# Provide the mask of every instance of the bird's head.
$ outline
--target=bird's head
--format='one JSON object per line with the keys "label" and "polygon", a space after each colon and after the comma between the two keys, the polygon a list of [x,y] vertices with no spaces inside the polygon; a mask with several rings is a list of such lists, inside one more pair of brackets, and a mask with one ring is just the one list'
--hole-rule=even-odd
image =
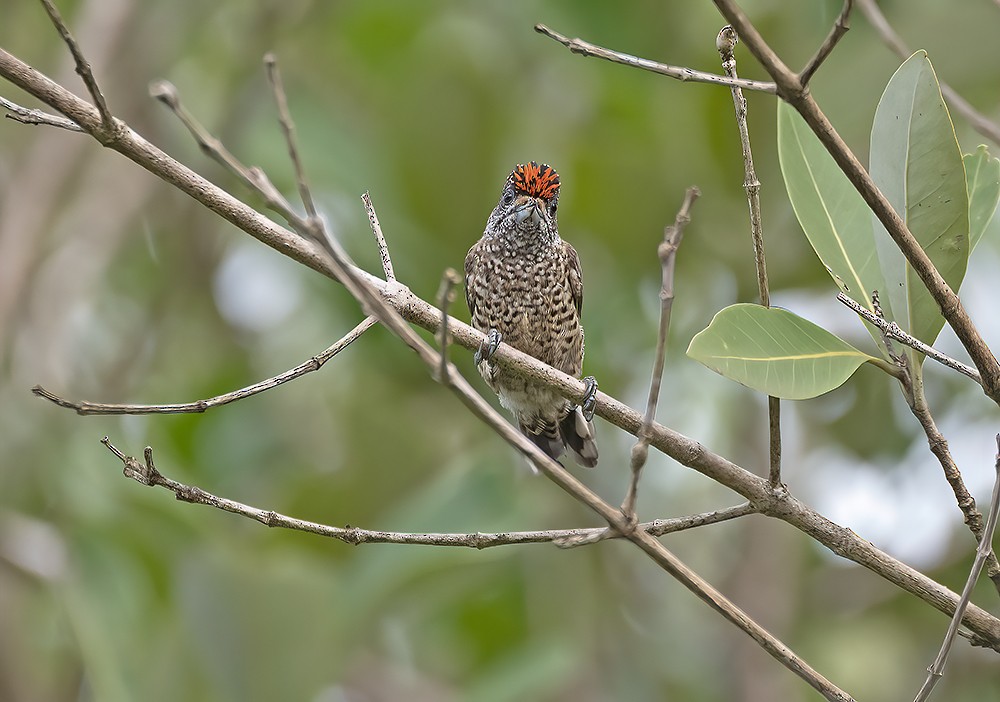
{"label": "bird's head", "polygon": [[487,231],[550,239],[555,237],[557,229],[556,214],[560,183],[559,175],[550,166],[533,162],[517,165],[507,179],[498,204],[491,215]]}

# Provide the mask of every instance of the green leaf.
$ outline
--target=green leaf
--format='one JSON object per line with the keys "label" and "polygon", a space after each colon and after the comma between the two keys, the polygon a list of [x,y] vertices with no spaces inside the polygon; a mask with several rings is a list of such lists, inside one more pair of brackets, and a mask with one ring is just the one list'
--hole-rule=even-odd
{"label": "green leaf", "polygon": [[[861,305],[874,312],[870,294],[875,290],[884,291],[885,282],[876,252],[870,210],[859,193],[803,120],[788,103],[778,102],[778,149],[780,165],[790,201],[797,218],[811,245],[838,287]],[[879,330],[866,326],[882,350],[884,346]]]}
{"label": "green leaf", "polygon": [[963,159],[965,166],[969,199],[970,241],[970,252],[977,245],[994,215],[1000,196],[1000,160],[991,157],[985,145],[980,145],[974,154],[965,154]]}
{"label": "green leaf", "polygon": [[753,389],[786,399],[806,399],[820,395],[841,386],[865,361],[878,361],[818,326],[784,309],[743,303],[730,306],[720,311],[708,326],[693,338],[687,351],[688,355],[718,373]]}
{"label": "green leaf", "polygon": [[[939,85],[926,52],[918,51],[900,66],[889,82],[877,107],[871,138],[871,175],[882,192],[900,215],[947,283],[955,290],[959,288],[965,273],[969,252],[969,203],[964,165],[950,116],[941,96]],[[881,224],[873,218],[880,261],[888,288],[882,306],[906,331],[929,344],[933,343],[944,323],[937,305],[891,241]],[[923,357],[915,353],[918,364]]]}

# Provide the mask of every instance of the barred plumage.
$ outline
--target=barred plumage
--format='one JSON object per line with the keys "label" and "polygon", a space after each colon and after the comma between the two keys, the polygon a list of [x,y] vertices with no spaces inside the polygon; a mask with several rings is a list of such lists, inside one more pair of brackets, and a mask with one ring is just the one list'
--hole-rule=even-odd
{"label": "barred plumage", "polygon": [[[465,262],[467,300],[474,327],[485,333],[495,328],[504,342],[577,378],[581,374],[584,352],[584,334],[580,319],[583,300],[582,272],[577,251],[558,236],[556,213],[560,183],[558,174],[547,165],[533,163],[518,165],[507,179],[498,204],[490,216],[482,238],[471,248]],[[598,455],[592,426],[580,409],[557,393],[506,372],[486,359],[479,364],[480,373],[500,398],[502,405],[512,411],[522,432],[554,459],[558,459],[568,447],[578,463],[589,467],[596,466]]]}

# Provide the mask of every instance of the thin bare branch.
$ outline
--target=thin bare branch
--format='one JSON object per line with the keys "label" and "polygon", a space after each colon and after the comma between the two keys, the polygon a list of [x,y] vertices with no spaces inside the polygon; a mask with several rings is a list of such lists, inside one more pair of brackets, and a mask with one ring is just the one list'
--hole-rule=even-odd
{"label": "thin bare branch", "polygon": [[442,321],[440,330],[438,334],[438,342],[440,350],[440,359],[436,379],[444,385],[450,385],[448,353],[450,338],[448,330],[448,310],[456,295],[455,289],[462,279],[454,269],[449,267],[444,271],[438,293],[437,298],[438,307],[441,311],[441,317]]}
{"label": "thin bare branch", "polygon": [[[761,186],[755,171],[747,121],[747,103],[739,86],[731,87],[744,164],[744,188],[748,203],[751,229],[751,238],[761,304],[766,307],[770,306],[769,291],[759,193]],[[768,396],[769,455],[769,483],[776,488],[781,484],[781,454],[780,401],[777,397]],[[731,26],[727,25],[718,34],[716,43],[726,75],[734,79],[738,77],[734,50],[739,40],[738,36]]]}
{"label": "thin bare branch", "polygon": [[[908,401],[912,413],[923,429],[931,452],[939,462],[945,478],[952,490],[959,508],[963,515],[964,521],[978,543],[982,543],[986,533],[982,516],[977,507],[975,500],[967,488],[960,470],[951,453],[946,439],[936,426],[924,393],[922,380],[914,373],[915,379],[910,385]],[[987,560],[988,576],[1000,594],[1000,563],[991,552]]]}
{"label": "thin bare branch", "polygon": [[[958,595],[879,549],[850,530],[835,524],[785,491],[773,491],[767,482],[690,438],[654,422],[650,444],[668,456],[739,493],[764,514],[783,520],[840,556],[865,567],[949,616],[955,611]],[[315,243],[289,231],[192,171],[125,126],[121,137],[108,146],[175,187],[248,234],[294,260],[348,286],[344,274]],[[100,127],[100,117],[95,108],[8,52],[0,48],[0,75],[46,104],[69,117],[91,134]],[[580,380],[558,371],[508,345],[502,345],[492,359],[512,373],[555,390],[574,402],[582,401],[586,388]],[[385,281],[353,267],[353,276],[362,278],[408,322],[433,332],[442,324],[439,310],[396,281]],[[972,644],[1000,650],[1000,620],[975,605],[968,606],[963,622],[971,631]],[[635,436],[642,426],[641,414],[605,393],[598,393],[597,415]],[[457,319],[448,320],[454,342],[469,350],[477,350],[485,336]]]}
{"label": "thin bare branch", "polygon": [[830,54],[842,37],[850,28],[849,20],[853,5],[853,0],[845,0],[843,7],[830,32],[815,54],[799,74],[799,78],[803,86],[808,85],[813,75]]}
{"label": "thin bare branch", "polygon": [[928,675],[913,702],[923,702],[928,699],[934,687],[941,678],[952,646],[957,635],[964,611],[969,605],[973,588],[989,558],[993,556],[992,543],[1000,510],[1000,434],[996,435],[997,452],[994,465],[996,473],[991,499],[991,503],[983,536],[978,545],[975,558],[955,612],[951,620],[940,649],[932,664],[928,668]]}
{"label": "thin bare branch", "polygon": [[47,113],[43,111],[24,107],[0,96],[0,107],[8,111],[7,118],[28,125],[41,125],[52,126],[70,131],[81,132],[85,131],[78,124],[64,117]]}
{"label": "thin bare branch", "polygon": [[[141,463],[133,457],[125,455],[105,437],[102,441],[126,466],[125,475],[144,485],[168,489],[182,501],[209,506],[257,521],[266,526],[305,532],[336,539],[352,545],[385,544],[422,545],[482,549],[501,546],[531,543],[552,543],[559,545],[560,541],[597,534],[607,535],[603,538],[621,538],[623,536],[606,527],[487,533],[411,533],[364,529],[356,526],[339,527],[303,520],[217,496],[202,489],[175,481],[162,475],[153,463],[151,450],[149,463]],[[636,527],[654,536],[658,536],[722,522],[752,513],[752,508],[745,504],[722,510],[677,518],[654,520]]]}
{"label": "thin bare branch", "polygon": [[655,355],[645,413],[636,444],[632,448],[630,457],[631,479],[621,509],[630,520],[636,521],[636,506],[638,486],[642,470],[647,460],[651,428],[654,421],[661,385],[674,293],[674,280],[676,253],[683,237],[684,228],[690,221],[690,210],[700,193],[698,187],[692,186],[686,190],[684,199],[672,225],[665,228],[663,241],[658,245],[658,255],[661,265],[661,289],[660,294],[661,306]]}
{"label": "thin bare branch", "polygon": [[[660,519],[636,525],[636,529],[644,531],[653,536],[660,536],[676,531],[718,523],[757,513],[757,509],[748,502],[740,505],[710,512],[670,519]],[[584,529],[570,530],[555,537],[552,542],[560,548],[568,549],[591,544],[611,538],[622,538],[622,533],[608,527],[597,529]]]}
{"label": "thin bare branch", "polygon": [[309,220],[314,223],[318,222],[319,218],[299,154],[294,123],[289,110],[280,72],[275,54],[269,52],[264,57],[264,62],[267,74],[279,114],[279,120],[286,143],[290,159],[294,167],[298,189]]}
{"label": "thin bare branch", "polygon": [[[1000,125],[984,116],[945,82],[938,79],[943,97],[951,107],[965,118],[973,129],[996,144],[1000,144]],[[901,60],[907,59],[913,52],[891,26],[875,0],[858,0],[858,7],[871,24],[887,47]]]}
{"label": "thin bare branch", "polygon": [[685,67],[680,67],[656,62],[612,50],[575,38],[571,39],[554,31],[542,24],[536,24],[534,30],[566,46],[572,52],[586,56],[590,56],[660,74],[682,81],[699,82],[730,86],[737,85],[743,88],[773,94],[777,91],[774,83],[743,79],[737,79],[704,72]]}
{"label": "thin bare branch", "polygon": [[280,215],[294,228],[301,218],[293,209],[288,201],[272,183],[262,169],[255,167],[248,167],[243,164],[187,110],[180,99],[179,93],[174,85],[164,79],[152,82],[149,88],[150,96],[167,106],[184,126],[197,143],[202,152],[224,167],[262,197],[266,206]]}
{"label": "thin bare branch", "polygon": [[389,250],[380,225],[377,214],[372,203],[369,193],[366,191],[362,196],[362,198],[373,234],[375,238],[379,253],[386,281],[395,281],[395,276]]}
{"label": "thin bare branch", "polygon": [[113,138],[116,130],[114,118],[108,107],[104,96],[93,73],[92,68],[83,53],[79,45],[63,20],[57,8],[51,0],[40,0],[53,24],[72,54],[76,67],[76,71],[83,81],[96,106],[101,119],[101,135],[107,139]]}
{"label": "thin bare branch", "polygon": [[62,407],[70,409],[81,415],[122,415],[200,413],[212,408],[238,401],[273,388],[311,372],[317,371],[328,361],[346,348],[377,322],[370,315],[346,335],[325,350],[297,366],[283,373],[247,387],[210,398],[187,403],[152,405],[98,403],[87,401],[73,401],[62,398],[37,385],[31,389],[33,393]]}
{"label": "thin bare branch", "polygon": [[839,292],[836,299],[851,309],[861,317],[881,330],[884,336],[910,347],[929,358],[966,376],[973,380],[978,384],[982,385],[982,379],[977,370],[940,352],[903,331],[896,322],[887,320],[873,313],[845,294]]}

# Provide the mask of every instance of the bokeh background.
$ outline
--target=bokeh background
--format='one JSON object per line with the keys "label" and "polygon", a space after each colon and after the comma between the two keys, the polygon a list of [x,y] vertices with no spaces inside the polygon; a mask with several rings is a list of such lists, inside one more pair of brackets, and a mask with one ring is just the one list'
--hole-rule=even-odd
{"label": "bokeh background", "polygon": [[[151,444],[164,474],[237,500],[314,521],[408,531],[497,531],[598,525],[596,518],[539,477],[435,382],[413,354],[377,327],[316,375],[200,416],[81,417],[31,396],[34,383],[73,398],[112,402],[179,402],[212,396],[278,373],[323,349],[363,318],[343,288],[262,246],[126,160],[79,135],[3,121],[0,135],[0,700],[305,700],[320,702],[399,700],[816,700],[814,693],[627,544],[612,542],[566,552],[542,545],[473,550],[373,545],[356,548],[186,504],[122,478],[120,464],[98,441],[105,435],[133,456]],[[655,341],[659,278],[656,246],[691,183],[703,190],[678,258],[677,295],[659,420],[757,472],[767,472],[763,399],[685,358],[684,348],[720,307],[756,298],[739,145],[729,91],[581,58],[531,30],[535,23],[637,55],[716,72],[715,35],[723,24],[710,2],[510,2],[83,0],[59,3],[92,62],[114,112],[156,144],[256,207],[262,203],[201,154],[174,117],[146,95],[150,80],[175,82],[188,107],[246,163],[261,165],[290,197],[295,189],[260,60],[271,49],[279,58],[315,195],[333,230],[359,264],[380,270],[359,195],[370,190],[392,250],[397,276],[423,297],[432,297],[444,267],[460,267],[515,162],[550,162],[562,174],[561,231],[580,250],[586,277],[587,368],[610,394],[642,407]],[[753,517],[664,538],[666,544],[831,679],[861,700],[898,700],[915,693],[948,625],[945,617],[859,567],[840,560],[781,522]],[[846,386],[814,401],[784,404],[785,479],[796,496],[955,590],[963,584],[975,546],[923,437],[889,379],[864,367]],[[750,124],[762,195],[773,300],[868,348],[869,336],[845,308],[794,220],[777,165],[773,98],[750,93]],[[986,113],[1000,118],[1000,73],[994,53],[1000,8],[988,0],[884,2],[888,17],[913,46],[927,48],[940,75]],[[875,105],[897,62],[858,14],[848,35],[813,81],[813,93],[863,160]],[[928,366],[931,406],[980,504],[988,502],[998,415],[971,383]],[[642,519],[680,515],[738,504],[739,497],[661,456],[650,457],[639,504]],[[36,1],[3,0],[0,45],[84,95],[67,53]],[[793,67],[809,58],[841,7],[838,1],[745,3],[762,32]],[[959,640],[937,698],[959,702],[1000,699],[998,659]],[[1000,235],[995,228],[976,252],[962,295],[988,340],[1000,344],[994,295]],[[580,476],[612,503],[622,499],[632,437],[601,423],[601,467]],[[983,141],[956,117],[957,133],[966,152]],[[997,593],[981,583],[974,601],[997,613]],[[741,75],[765,77],[746,52],[739,51]],[[6,84],[0,94],[30,106],[37,104]],[[461,370],[474,377],[470,353],[454,352]],[[940,346],[962,356],[947,331]]]}

